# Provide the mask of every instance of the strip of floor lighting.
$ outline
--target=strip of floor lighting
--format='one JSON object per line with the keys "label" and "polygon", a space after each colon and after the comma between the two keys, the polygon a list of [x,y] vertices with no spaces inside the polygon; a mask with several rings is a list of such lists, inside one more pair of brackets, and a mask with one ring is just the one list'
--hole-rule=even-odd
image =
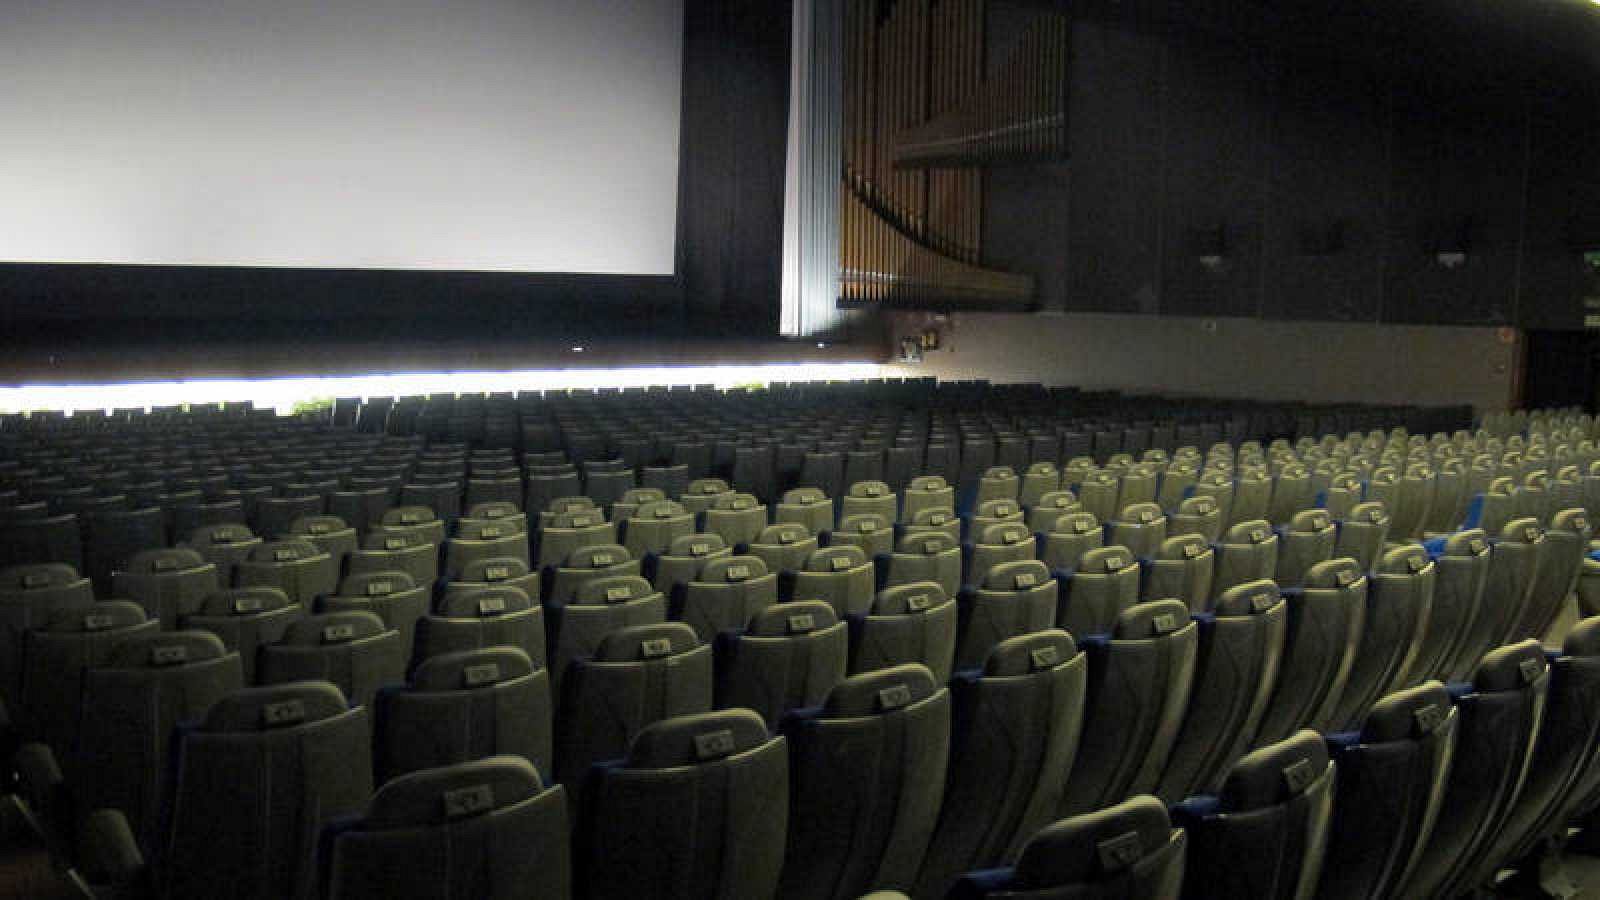
{"label": "strip of floor lighting", "polygon": [[759,365],[386,374],[258,379],[228,379],[108,384],[28,385],[0,388],[0,412],[103,410],[250,401],[258,408],[273,408],[281,415],[291,415],[297,406],[342,397],[393,397],[417,395],[710,384],[722,389],[745,386],[764,386],[773,382],[860,380],[882,376],[883,367],[875,363],[796,363]]}

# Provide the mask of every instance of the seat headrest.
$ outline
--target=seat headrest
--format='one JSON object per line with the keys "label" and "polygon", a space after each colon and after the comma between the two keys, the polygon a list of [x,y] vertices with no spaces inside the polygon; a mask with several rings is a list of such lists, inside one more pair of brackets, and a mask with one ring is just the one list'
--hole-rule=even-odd
{"label": "seat headrest", "polygon": [[796,544],[812,539],[811,533],[802,525],[791,523],[781,523],[764,527],[752,543],[762,545],[775,545],[779,546]]}
{"label": "seat headrest", "polygon": [[947,533],[941,532],[919,532],[903,535],[897,543],[896,551],[905,554],[930,556],[958,549],[958,541]]}
{"label": "seat headrest", "polygon": [[1409,544],[1386,551],[1379,561],[1377,570],[1380,574],[1391,575],[1415,575],[1423,573],[1432,566],[1432,562],[1425,548],[1419,544]]}
{"label": "seat headrest", "polygon": [[1472,681],[1474,690],[1478,692],[1495,692],[1519,689],[1537,680],[1546,670],[1547,664],[1542,645],[1536,640],[1531,639],[1500,647],[1484,655],[1474,673]]}
{"label": "seat headrest", "polygon": [[815,550],[808,554],[803,565],[803,570],[809,572],[827,573],[845,571],[857,568],[867,563],[866,553],[860,548],[852,545],[838,545]]}
{"label": "seat headrest", "polygon": [[0,590],[12,591],[40,590],[48,588],[56,588],[75,583],[81,580],[79,573],[70,565],[62,563],[35,563],[10,566],[0,571]]}
{"label": "seat headrest", "polygon": [[354,573],[345,576],[339,584],[338,595],[345,597],[368,597],[385,596],[413,589],[417,586],[411,575],[403,571],[391,570]]}
{"label": "seat headrest", "polygon": [[1331,517],[1325,509],[1307,509],[1294,514],[1290,522],[1290,531],[1297,533],[1317,533],[1333,527]]}
{"label": "seat headrest", "polygon": [[[554,514],[546,526],[544,530],[569,530],[595,528],[607,525],[604,511],[596,507],[587,507],[577,510]],[[511,528],[509,521],[501,523],[502,527]],[[475,532],[481,535],[487,533],[484,529],[479,529]]]}
{"label": "seat headrest", "polygon": [[189,571],[213,565],[205,561],[196,550],[184,547],[142,550],[129,558],[125,572],[132,574],[147,575],[158,575]]}
{"label": "seat headrest", "polygon": [[390,508],[384,512],[379,522],[385,526],[408,526],[425,524],[437,521],[438,517],[432,508],[424,505],[404,505]]}
{"label": "seat headrest", "polygon": [[472,505],[465,513],[464,518],[475,519],[496,519],[514,517],[521,514],[521,509],[517,504],[506,501],[490,501]]}
{"label": "seat headrest", "polygon": [[1218,511],[1218,507],[1215,499],[1208,495],[1201,495],[1187,498],[1179,503],[1179,513],[1188,516],[1208,516]]}
{"label": "seat headrest", "polygon": [[893,496],[893,492],[887,483],[880,481],[869,481],[856,482],[850,486],[848,496],[856,498],[877,498]]}
{"label": "seat headrest", "polygon": [[490,585],[482,587],[446,593],[439,603],[439,615],[450,618],[490,618],[531,609],[533,605],[529,595],[520,588],[508,585]]}
{"label": "seat headrest", "polygon": [[728,544],[721,535],[714,533],[697,533],[681,536],[672,540],[667,555],[672,557],[697,558],[709,556],[728,549]]}
{"label": "seat headrest", "polygon": [[1061,489],[1046,492],[1040,495],[1034,506],[1035,509],[1056,509],[1065,512],[1078,505],[1077,497],[1068,489]]}
{"label": "seat headrest", "polygon": [[1368,501],[1354,505],[1351,509],[1346,521],[1367,523],[1378,526],[1385,525],[1390,521],[1386,506],[1382,501]]}
{"label": "seat headrest", "polygon": [[763,507],[758,498],[751,494],[738,492],[721,493],[713,500],[711,508],[718,511],[742,512],[762,509]]}
{"label": "seat headrest", "polygon": [[1444,543],[1445,555],[1461,557],[1482,555],[1488,552],[1489,548],[1487,537],[1483,530],[1475,528],[1454,533],[1448,536]]}
{"label": "seat headrest", "polygon": [[332,515],[317,515],[311,516],[298,517],[291,522],[289,533],[295,535],[304,535],[317,536],[334,534],[350,530],[350,526],[340,517]]}
{"label": "seat headrest", "polygon": [[652,503],[662,502],[667,500],[665,493],[662,489],[653,487],[637,487],[628,489],[624,492],[619,502],[623,504],[630,504],[637,507]]}
{"label": "seat headrest", "polygon": [[1185,603],[1175,600],[1156,600],[1131,606],[1119,615],[1113,630],[1113,637],[1118,640],[1141,640],[1162,637],[1176,632],[1189,624],[1189,609]]}
{"label": "seat headrest", "polygon": [[1570,532],[1583,535],[1591,530],[1586,511],[1580,507],[1558,511],[1551,519],[1550,531]]}
{"label": "seat headrest", "polygon": [[1020,889],[1039,889],[1101,879],[1122,871],[1167,845],[1171,835],[1171,826],[1166,807],[1154,796],[1140,795],[1106,809],[1057,821],[1036,833],[1024,847],[1016,864],[1016,886]]}
{"label": "seat headrest", "polygon": [[228,653],[220,638],[208,631],[189,630],[150,633],[133,635],[113,645],[104,667],[116,669],[155,669],[219,659]]}
{"label": "seat headrest", "polygon": [[978,543],[985,545],[1011,546],[1033,540],[1033,535],[1025,525],[1019,521],[989,525],[985,527]]}
{"label": "seat headrest", "polygon": [[282,644],[294,646],[312,646],[342,644],[379,635],[389,629],[376,614],[364,611],[343,611],[303,617],[290,624],[283,635]]}
{"label": "seat headrest", "polygon": [[239,733],[260,732],[293,727],[336,717],[348,711],[348,702],[338,687],[328,681],[301,681],[240,689],[226,696],[212,705],[202,722],[200,730],[207,733]]}
{"label": "seat headrest", "polygon": [[1017,477],[1015,472],[1011,466],[1005,465],[987,467],[981,478],[996,480],[1004,480],[1013,479]]}
{"label": "seat headrest", "polygon": [[979,504],[976,509],[976,516],[980,518],[1001,519],[1018,518],[1023,513],[1017,501],[1004,499],[992,499]]}
{"label": "seat headrest", "polygon": [[629,748],[624,765],[630,769],[674,768],[709,763],[759,747],[770,740],[765,721],[757,714],[747,709],[728,709],[664,719],[648,725],[635,736]]}
{"label": "seat headrest", "polygon": [[1385,743],[1432,733],[1446,720],[1452,705],[1449,691],[1439,681],[1429,681],[1415,687],[1389,694],[1375,704],[1362,724],[1360,740],[1364,743]]}
{"label": "seat headrest", "polygon": [[308,540],[289,539],[265,542],[250,551],[249,558],[250,562],[269,563],[294,563],[327,555]]}
{"label": "seat headrest", "polygon": [[918,526],[946,526],[957,519],[953,509],[937,507],[919,509],[913,516],[912,524]]}
{"label": "seat headrest", "polygon": [[830,499],[822,490],[812,487],[803,487],[789,490],[782,495],[781,503],[787,505],[808,506],[826,502]]}
{"label": "seat headrest", "polygon": [[569,554],[562,564],[561,568],[578,570],[601,569],[616,566],[632,561],[631,553],[621,544],[608,543],[580,547]]}
{"label": "seat headrest", "polygon": [[680,622],[664,622],[624,627],[607,633],[596,648],[593,659],[598,662],[628,662],[652,660],[677,655],[695,649],[700,643],[696,634],[690,626]]}
{"label": "seat headrest", "polygon": [[931,672],[923,665],[911,663],[848,677],[830,690],[823,705],[822,718],[852,718],[893,712],[932,696],[938,689]]}
{"label": "seat headrest", "polygon": [[1158,504],[1150,502],[1128,504],[1122,511],[1118,522],[1125,524],[1140,525],[1151,525],[1164,519],[1164,513]]}
{"label": "seat headrest", "polygon": [[669,500],[656,500],[639,504],[630,518],[635,521],[642,521],[680,518],[689,515],[687,511],[680,503]]}
{"label": "seat headrest", "polygon": [[189,543],[198,546],[246,542],[255,539],[255,535],[247,525],[236,523],[223,523],[201,526],[190,532]]}
{"label": "seat headrest", "polygon": [[472,583],[494,583],[525,576],[530,573],[528,564],[518,557],[490,557],[472,560],[463,566],[458,581]]}
{"label": "seat headrest", "polygon": [[[454,539],[464,541],[493,541],[519,538],[524,535],[525,521],[519,516],[494,519],[462,519],[457,522]],[[584,517],[600,520],[600,513],[596,510],[588,510],[573,514],[563,514],[555,518],[570,521]],[[566,527],[555,525],[553,521],[551,527]]]}
{"label": "seat headrest", "polygon": [[801,600],[771,605],[761,610],[751,618],[747,631],[749,635],[759,637],[779,637],[808,634],[829,628],[838,622],[838,617],[831,605],[823,601],[811,600]]}
{"label": "seat headrest", "polygon": [[1313,564],[1305,573],[1303,582],[1306,589],[1342,589],[1352,587],[1365,578],[1358,561],[1349,557],[1340,557]]}
{"label": "seat headrest", "polygon": [[419,770],[398,777],[384,784],[372,798],[361,826],[364,830],[375,831],[443,825],[514,806],[542,793],[545,788],[535,767],[523,757],[505,755],[491,757],[443,767]]}
{"label": "seat headrest", "polygon": [[934,475],[915,476],[908,484],[907,491],[926,492],[935,492],[947,490],[948,485],[943,477]]}
{"label": "seat headrest", "polygon": [[728,493],[732,490],[725,480],[718,478],[703,478],[692,481],[688,486],[686,495],[701,496],[710,496]]}
{"label": "seat headrest", "polygon": [[873,615],[901,615],[925,612],[937,608],[950,601],[943,587],[934,581],[910,583],[886,588],[879,592],[873,604],[872,611]]}
{"label": "seat headrest", "polygon": [[1283,803],[1305,792],[1328,769],[1329,757],[1322,736],[1314,731],[1303,729],[1281,742],[1254,750],[1239,760],[1228,774],[1220,795],[1223,807],[1230,811],[1247,811]]}
{"label": "seat headrest", "polygon": [[1074,640],[1068,632],[1058,629],[1050,629],[1006,638],[992,648],[985,661],[984,675],[992,677],[1012,677],[1050,670],[1068,662],[1078,654]]}
{"label": "seat headrest", "polygon": [[744,555],[719,558],[706,563],[694,580],[700,583],[710,584],[743,582],[763,577],[768,574],[768,567],[760,557]]}
{"label": "seat headrest", "polygon": [[1227,589],[1219,596],[1214,605],[1214,611],[1219,616],[1243,616],[1263,613],[1271,609],[1281,601],[1278,585],[1271,579],[1260,579],[1239,584]]}
{"label": "seat headrest", "polygon": [[1048,567],[1041,561],[1030,559],[996,564],[989,569],[984,578],[982,588],[992,591],[1029,591],[1050,582],[1051,575]]}
{"label": "seat headrest", "polygon": [[[558,515],[581,512],[598,508],[595,501],[587,496],[579,495],[552,498],[547,504],[543,512]],[[506,516],[502,515],[497,518],[503,518]]]}
{"label": "seat headrest", "polygon": [[1263,519],[1257,519],[1236,523],[1223,534],[1222,543],[1239,545],[1262,544],[1274,539],[1275,533],[1270,523]]}
{"label": "seat headrest", "polygon": [[1077,570],[1080,575],[1105,575],[1118,573],[1136,565],[1136,558],[1130,549],[1120,545],[1110,545],[1093,549],[1084,553],[1080,559]]}
{"label": "seat headrest", "polygon": [[143,607],[134,602],[113,600],[94,603],[84,607],[53,610],[46,625],[41,630],[57,634],[106,632],[133,627],[144,623],[149,620]]}
{"label": "seat headrest", "polygon": [[431,657],[418,665],[412,676],[410,686],[413,691],[440,692],[475,689],[488,686],[533,674],[534,667],[530,657],[520,648],[509,646],[496,646],[443,654]]}
{"label": "seat headrest", "polygon": [[653,596],[656,592],[648,580],[638,575],[618,575],[587,580],[579,585],[575,593],[573,604],[583,606],[595,606],[636,601]]}
{"label": "seat headrest", "polygon": [[888,531],[892,527],[887,517],[877,514],[854,514],[842,518],[836,531],[840,533],[857,534],[870,534]]}
{"label": "seat headrest", "polygon": [[373,529],[362,538],[361,549],[367,552],[394,552],[411,550],[418,547],[435,547],[433,543],[425,534],[416,531]]}
{"label": "seat headrest", "polygon": [[289,606],[291,601],[283,590],[266,586],[259,586],[220,590],[210,594],[202,601],[201,614],[210,617],[220,617],[258,614],[276,611]]}
{"label": "seat headrest", "polygon": [[1202,535],[1191,533],[1168,538],[1161,544],[1156,557],[1162,560],[1185,560],[1201,558],[1211,552],[1209,544]]}
{"label": "seat headrest", "polygon": [[1499,537],[1502,542],[1535,544],[1543,540],[1543,531],[1537,519],[1532,517],[1524,517],[1511,520],[1502,527]]}

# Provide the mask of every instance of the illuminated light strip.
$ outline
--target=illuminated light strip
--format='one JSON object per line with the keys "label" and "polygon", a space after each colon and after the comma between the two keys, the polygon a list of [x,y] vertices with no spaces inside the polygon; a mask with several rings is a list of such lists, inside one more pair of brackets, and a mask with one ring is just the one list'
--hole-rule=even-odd
{"label": "illuminated light strip", "polygon": [[250,401],[258,408],[273,408],[281,415],[289,415],[296,404],[339,397],[396,397],[414,395],[704,384],[725,388],[778,381],[843,381],[883,377],[885,368],[875,363],[797,363],[735,366],[661,367],[393,374],[263,379],[229,379],[108,384],[32,385],[0,388],[0,412],[133,408]]}

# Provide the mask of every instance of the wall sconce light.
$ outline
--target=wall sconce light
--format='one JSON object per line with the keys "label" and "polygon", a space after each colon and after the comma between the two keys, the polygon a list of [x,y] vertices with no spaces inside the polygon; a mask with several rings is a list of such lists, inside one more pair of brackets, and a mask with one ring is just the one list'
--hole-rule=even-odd
{"label": "wall sconce light", "polygon": [[1462,268],[1466,264],[1473,241],[1474,222],[1471,216],[1463,216],[1452,223],[1440,226],[1431,243],[1431,249],[1436,263],[1442,268],[1452,270]]}

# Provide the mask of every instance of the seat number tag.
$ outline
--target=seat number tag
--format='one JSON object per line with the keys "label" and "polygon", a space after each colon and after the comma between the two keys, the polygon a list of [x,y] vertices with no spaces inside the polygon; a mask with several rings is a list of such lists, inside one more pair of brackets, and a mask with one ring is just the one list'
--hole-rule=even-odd
{"label": "seat number tag", "polygon": [[164,572],[176,570],[178,566],[178,561],[170,558],[158,558],[152,562],[152,569],[157,572]]}
{"label": "seat number tag", "polygon": [[266,704],[262,709],[261,720],[264,727],[281,727],[300,723],[305,719],[306,713],[303,701],[299,700],[288,700],[280,702]]}
{"label": "seat number tag", "polygon": [[750,570],[748,566],[740,565],[730,566],[726,569],[726,579],[731,582],[750,578]]}
{"label": "seat number tag", "polygon": [[1443,721],[1445,714],[1441,706],[1429,705],[1417,709],[1412,713],[1418,735],[1426,735],[1435,731]]}
{"label": "seat number tag", "polygon": [[1108,874],[1122,871],[1136,863],[1142,857],[1142,846],[1138,832],[1129,832],[1099,843],[1097,847],[1098,860],[1103,871]]}
{"label": "seat number tag", "polygon": [[842,571],[851,568],[852,562],[850,558],[842,556],[836,556],[831,561],[831,565],[834,571]]}
{"label": "seat number tag", "polygon": [[606,589],[605,598],[606,600],[613,603],[626,601],[632,598],[633,592],[631,587],[623,585]]}
{"label": "seat number tag", "polygon": [[709,543],[699,542],[690,545],[690,554],[694,556],[702,556],[707,554],[710,549]]}
{"label": "seat number tag", "polygon": [[1032,666],[1035,671],[1045,670],[1054,667],[1059,661],[1060,656],[1058,648],[1051,646],[1035,648],[1030,654]]}
{"label": "seat number tag", "polygon": [[664,638],[644,640],[640,645],[640,656],[646,659],[660,658],[671,654],[672,646],[670,639]]}
{"label": "seat number tag", "polygon": [[906,605],[908,610],[914,612],[920,612],[928,609],[932,604],[932,598],[927,594],[916,594],[907,598]]}
{"label": "seat number tag", "polygon": [[702,761],[720,758],[728,755],[734,751],[735,743],[732,730],[725,729],[696,735],[694,741],[696,757]]}
{"label": "seat number tag", "polygon": [[233,608],[235,614],[245,614],[259,612],[263,609],[263,601],[258,597],[242,597],[238,598],[234,601]]}
{"label": "seat number tag", "polygon": [[1169,613],[1165,613],[1154,616],[1152,620],[1152,631],[1156,634],[1166,634],[1175,630],[1178,626],[1178,618],[1175,614]]}
{"label": "seat number tag", "polygon": [[297,560],[298,554],[293,548],[280,548],[275,551],[274,556],[275,561],[280,562],[287,562]]}
{"label": "seat number tag", "polygon": [[510,572],[509,567],[503,566],[490,566],[485,568],[484,572],[484,576],[487,581],[497,581],[504,580],[510,577]]}
{"label": "seat number tag", "polygon": [[486,784],[444,792],[443,797],[445,819],[453,820],[482,814],[492,809],[494,804],[494,795],[490,785]]}
{"label": "seat number tag", "polygon": [[471,688],[498,682],[501,678],[500,665],[493,663],[466,666],[463,671],[463,680],[466,687]]}
{"label": "seat number tag", "polygon": [[1313,765],[1310,760],[1301,759],[1283,769],[1283,775],[1286,786],[1291,794],[1300,794],[1315,781],[1316,773]]}
{"label": "seat number tag", "polygon": [[498,526],[485,526],[480,531],[480,539],[488,540],[502,537],[502,529]]}
{"label": "seat number tag", "polygon": [[156,646],[151,649],[150,660],[151,664],[157,666],[180,664],[188,661],[187,648],[183,646]]}
{"label": "seat number tag", "polygon": [[1339,572],[1336,579],[1340,587],[1347,587],[1353,583],[1357,577],[1355,572],[1348,569],[1344,569]]}
{"label": "seat number tag", "polygon": [[799,614],[788,617],[788,626],[790,633],[800,634],[812,631],[815,627],[815,617],[811,614]]}
{"label": "seat number tag", "polygon": [[1277,597],[1270,593],[1261,593],[1253,596],[1251,601],[1252,609],[1257,613],[1261,613],[1266,611],[1272,607],[1277,601]]}
{"label": "seat number tag", "polygon": [[1015,576],[1014,581],[1014,587],[1019,590],[1034,588],[1037,584],[1037,576],[1032,573],[1023,573]]}
{"label": "seat number tag", "polygon": [[389,594],[393,592],[393,583],[389,581],[374,581],[367,584],[365,593],[369,596],[379,596]]}
{"label": "seat number tag", "polygon": [[906,706],[911,702],[912,696],[909,686],[902,684],[898,684],[883,689],[878,692],[878,703],[880,711],[894,710]]}
{"label": "seat number tag", "polygon": [[83,617],[83,627],[85,631],[102,631],[111,628],[114,624],[113,619],[110,615],[100,614],[90,614]]}
{"label": "seat number tag", "polygon": [[29,589],[43,587],[50,585],[50,576],[40,573],[29,573],[22,576],[22,588]]}
{"label": "seat number tag", "polygon": [[1532,658],[1528,658],[1519,663],[1519,670],[1525,684],[1530,684],[1537,680],[1544,670],[1544,668],[1540,660]]}
{"label": "seat number tag", "polygon": [[592,556],[590,561],[593,568],[603,568],[614,564],[614,554],[606,553],[597,553]]}
{"label": "seat number tag", "polygon": [[505,612],[507,608],[505,598],[498,596],[494,596],[481,599],[478,603],[478,609],[480,616],[485,616],[496,615]]}

